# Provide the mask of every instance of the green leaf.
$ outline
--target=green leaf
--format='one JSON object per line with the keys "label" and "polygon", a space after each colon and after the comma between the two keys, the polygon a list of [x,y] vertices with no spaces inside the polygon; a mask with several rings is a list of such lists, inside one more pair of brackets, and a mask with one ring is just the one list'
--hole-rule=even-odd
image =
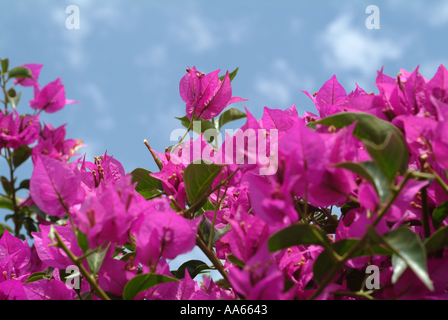
{"label": "green leaf", "polygon": [[85,253],[89,250],[89,246],[88,242],[87,235],[83,233],[79,230],[77,232],[77,241],[79,246],[83,252],[84,253]]}
{"label": "green leaf", "polygon": [[136,249],[135,245],[131,243],[128,242],[122,246],[126,247],[125,248],[131,251],[135,251]]}
{"label": "green leaf", "polygon": [[393,265],[392,283],[394,283],[395,284],[404,272],[408,266],[407,265],[406,261],[396,254],[393,254],[391,259],[392,267]]}
{"label": "green leaf", "polygon": [[[223,228],[218,230],[215,226],[213,229],[212,241],[212,245],[213,245],[227,233],[231,230],[231,226],[229,223]],[[207,241],[209,240],[212,223],[203,214],[203,219],[202,230],[205,240]]]}
{"label": "green leaf", "polygon": [[[218,132],[213,122],[208,120],[200,119],[194,120],[199,123],[193,124],[192,129],[195,132],[199,134],[204,133],[208,136],[204,136],[208,142],[212,142],[214,139],[214,135],[215,137],[218,133]],[[181,121],[181,123],[185,128],[189,128],[191,122],[190,121],[187,116],[185,116],[181,118],[175,117],[175,118]]]}
{"label": "green leaf", "polygon": [[402,260],[394,258],[395,265],[394,266],[393,283],[395,283],[399,278],[403,271],[403,260],[407,265],[427,287],[429,290],[434,291],[434,288],[428,274],[426,260],[426,250],[419,237],[419,236],[409,229],[405,227],[400,227],[389,232],[384,237],[379,234],[369,225],[366,230],[371,238],[383,244]]}
{"label": "green leaf", "polygon": [[97,275],[98,272],[102,264],[106,254],[110,245],[110,242],[107,247],[98,251],[93,253],[86,258],[88,263],[89,269],[91,274],[96,275]]}
{"label": "green leaf", "polygon": [[37,205],[32,205],[29,209],[37,215],[41,217],[43,219],[47,221],[55,223],[55,222],[59,220],[59,218],[55,216],[50,216],[48,215],[37,207]]}
{"label": "green leaf", "polygon": [[2,237],[6,229],[11,235],[13,232],[12,228],[5,224],[1,223],[0,224],[0,238]]}
{"label": "green leaf", "polygon": [[19,148],[14,151],[12,155],[13,159],[14,168],[16,168],[18,167],[28,159],[31,155],[32,149],[26,145],[21,145]]}
{"label": "green leaf", "polygon": [[332,115],[317,122],[317,124],[328,126],[333,125],[337,128],[341,128],[349,125],[356,121],[358,121],[354,130],[354,136],[358,137],[366,146],[367,150],[389,181],[394,178],[397,171],[403,174],[406,170],[409,162],[409,152],[403,135],[399,129],[390,122],[382,120],[375,116],[367,113],[357,112],[345,112]]}
{"label": "green leaf", "polygon": [[131,172],[132,178],[132,183],[137,182],[137,187],[136,185],[135,190],[145,198],[151,197],[157,193],[157,190],[163,190],[162,184],[160,180],[150,176],[151,171],[141,168],[137,168]]}
{"label": "green leaf", "polygon": [[221,114],[218,121],[218,130],[222,130],[220,129],[226,124],[232,121],[238,120],[247,117],[246,113],[237,109],[234,108],[230,108]]}
{"label": "green leaf", "polygon": [[11,105],[11,107],[15,109],[19,103],[21,97],[21,93],[23,92],[19,92],[15,97],[10,97],[8,94],[8,100]]}
{"label": "green leaf", "polygon": [[[332,268],[334,263],[333,261],[332,254],[327,251],[329,250],[323,250],[316,260],[313,267],[313,273],[317,282],[320,283]],[[393,253],[389,250],[384,248],[377,244],[378,245],[373,245],[365,246],[361,248],[354,252],[351,258],[361,257],[362,256],[371,256],[372,254],[379,255],[384,255],[391,256]],[[359,239],[352,239],[348,238],[339,241],[331,245],[333,249],[338,255],[342,256],[358,243]]]}
{"label": "green leaf", "polygon": [[231,253],[229,254],[228,254],[226,258],[227,258],[227,260],[236,265],[240,267],[244,267],[245,265],[244,261],[243,261],[239,259],[232,253]]}
{"label": "green leaf", "polygon": [[29,190],[30,179],[26,179],[24,180],[20,183],[18,190],[19,189],[25,189]]}
{"label": "green leaf", "polygon": [[428,253],[434,252],[443,248],[448,247],[448,228],[447,226],[443,226],[434,233],[427,239],[425,240],[424,245],[425,248]]}
{"label": "green leaf", "polygon": [[1,63],[1,66],[4,73],[5,71],[5,74],[8,70],[9,64],[9,59],[7,58],[3,59],[0,59]]}
{"label": "green leaf", "polygon": [[[229,74],[229,78],[231,82],[235,77],[237,74],[239,68],[238,66],[235,70],[230,73]],[[225,76],[226,75],[223,75],[219,77],[219,80],[222,81],[224,80]]]}
{"label": "green leaf", "polygon": [[31,70],[28,68],[22,66],[18,66],[11,69],[8,74],[8,79],[11,78],[29,78],[33,79],[32,76]]}
{"label": "green leaf", "polygon": [[358,208],[360,207],[360,204],[356,202],[351,202],[344,204],[341,208],[341,212],[344,217],[350,210]]}
{"label": "green leaf", "polygon": [[25,283],[30,283],[38,281],[44,279],[50,279],[50,276],[47,275],[47,271],[41,271],[43,272],[38,272],[31,274],[27,280],[26,279]]}
{"label": "green leaf", "polygon": [[288,248],[293,246],[300,245],[322,245],[323,241],[330,245],[332,245],[326,234],[316,227],[312,225],[309,225],[296,223],[288,227],[277,232],[271,236],[268,240],[268,245],[270,253],[280,250]]}
{"label": "green leaf", "polygon": [[365,139],[363,142],[368,152],[372,157],[380,169],[388,179],[390,183],[393,183],[398,172],[403,174],[407,169],[409,158],[409,153],[406,145],[402,143],[402,138],[393,132],[389,132],[383,144],[377,145]]}
{"label": "green leaf", "polygon": [[[206,194],[215,179],[221,171],[224,165],[217,165],[212,163],[208,165],[202,161],[198,164],[192,163],[187,166],[184,172],[183,179],[187,195],[187,198],[190,205],[196,204],[201,197]],[[206,203],[204,202],[201,206]]]}
{"label": "green leaf", "polygon": [[3,188],[7,194],[7,195],[11,195],[13,190],[13,186],[9,180],[6,177],[2,176],[0,178]]}
{"label": "green leaf", "polygon": [[355,173],[364,178],[371,184],[374,186],[379,196],[381,202],[385,202],[391,196],[391,192],[390,185],[387,179],[379,168],[376,163],[370,161],[366,162],[355,163],[351,162],[347,162],[336,164],[335,167],[345,168]]}
{"label": "green leaf", "polygon": [[208,269],[210,269],[208,265],[204,262],[199,260],[189,260],[181,265],[175,273],[175,277],[178,279],[183,279],[185,276],[185,270],[187,270],[190,275],[192,279],[202,271]]}
{"label": "green leaf", "polygon": [[448,202],[443,202],[433,211],[432,218],[432,222],[434,229],[436,229],[437,230],[441,225],[443,221],[447,218],[448,218]]}
{"label": "green leaf", "polygon": [[154,286],[162,283],[173,282],[178,282],[179,280],[175,278],[164,275],[156,274],[145,274],[139,275],[130,280],[125,286],[123,293],[123,300],[131,300],[135,298],[139,293],[149,289]]}
{"label": "green leaf", "polygon": [[36,222],[31,218],[30,217],[26,217],[24,220],[26,229],[27,229],[29,235],[31,236],[31,232],[36,232],[38,231],[35,225]]}
{"label": "green leaf", "polygon": [[10,198],[3,195],[0,195],[0,208],[9,209],[9,210],[13,210],[13,206],[12,201]]}

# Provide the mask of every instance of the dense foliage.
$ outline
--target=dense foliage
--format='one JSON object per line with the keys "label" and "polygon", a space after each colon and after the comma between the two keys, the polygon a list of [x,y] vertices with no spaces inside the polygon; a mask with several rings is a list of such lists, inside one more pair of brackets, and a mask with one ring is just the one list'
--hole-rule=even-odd
{"label": "dense foliage", "polygon": [[[348,94],[333,75],[316,93],[303,92],[315,103],[318,114],[307,112],[300,118],[295,106],[283,110],[265,108],[261,119],[257,120],[250,114],[227,106],[246,99],[232,96],[231,82],[239,69],[219,77],[219,70],[206,74],[189,67],[179,83],[180,96],[185,103],[185,116],[178,119],[186,129],[177,144],[158,153],[145,143],[160,171],[154,173],[140,167],[128,174],[119,161],[106,153],[89,162],[85,156],[74,158],[83,141],[65,138],[65,127],[54,128],[50,124],[40,125],[40,112],[54,113],[73,101],[65,99],[65,89],[60,78],[42,87],[38,82],[42,65],[31,64],[10,68],[8,59],[1,59],[0,85],[4,94],[0,116],[0,150],[6,164],[2,166],[0,206],[13,212],[5,217],[12,220],[15,230],[0,224],[0,300],[32,299],[179,299],[188,300],[223,299],[448,299],[448,173],[448,71],[442,64],[432,79],[427,80],[418,72],[400,71],[397,77],[391,77],[378,70],[376,81],[379,93],[368,93],[358,86]],[[192,250],[197,245],[211,261],[189,260],[176,270],[171,270],[169,261]],[[18,112],[21,86],[34,89],[34,98],[28,103],[32,110]],[[32,177],[17,183],[16,169],[29,158],[33,161]],[[224,140],[220,138],[227,123],[245,118],[247,123],[232,135],[226,132]],[[200,287],[194,277],[217,269],[223,278],[215,282],[204,275]],[[29,190],[29,196],[21,200],[16,194],[21,189]],[[21,233],[23,228],[34,241],[32,247]],[[185,139],[192,130],[198,134],[197,138]]]}

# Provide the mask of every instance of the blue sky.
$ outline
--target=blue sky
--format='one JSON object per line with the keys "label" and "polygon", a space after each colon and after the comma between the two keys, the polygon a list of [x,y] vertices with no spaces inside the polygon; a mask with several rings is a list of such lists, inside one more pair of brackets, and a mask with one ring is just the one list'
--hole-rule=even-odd
{"label": "blue sky", "polygon": [[[316,92],[334,73],[348,93],[356,88],[355,82],[367,91],[378,92],[373,84],[378,70],[383,66],[387,75],[395,76],[401,68],[412,71],[419,65],[421,74],[430,79],[441,63],[448,67],[448,1],[304,1],[265,1],[261,0],[227,1],[162,1],[86,0],[54,1],[0,0],[0,58],[9,57],[11,66],[29,63],[44,64],[39,81],[42,85],[61,77],[66,90],[66,98],[81,102],[80,106],[72,103],[56,114],[43,114],[41,120],[56,127],[67,122],[67,138],[81,139],[88,146],[78,151],[91,160],[106,150],[123,164],[127,173],[140,166],[155,172],[157,168],[143,143],[146,138],[153,148],[161,152],[168,146],[174,144],[170,139],[171,131],[181,127],[179,121],[173,118],[185,116],[185,105],[179,95],[178,84],[188,65],[206,73],[219,69],[223,73],[239,67],[238,75],[232,83],[233,95],[250,100],[231,105],[244,111],[244,105],[257,118],[261,118],[263,107],[286,109],[295,103],[300,116],[306,111],[316,112],[313,102],[300,91]],[[69,4],[78,6],[80,13],[80,29],[67,29],[65,21],[69,15],[64,11]],[[367,5],[376,5],[380,11],[380,29],[367,29],[365,23],[369,15],[365,13]],[[25,88],[18,109],[22,114],[31,111],[27,103],[32,96],[32,90]],[[22,180],[31,174],[31,164],[21,167]],[[232,123],[228,128],[239,128],[243,121]],[[6,163],[0,163],[0,172],[6,171]],[[4,218],[0,210],[0,222]]]}

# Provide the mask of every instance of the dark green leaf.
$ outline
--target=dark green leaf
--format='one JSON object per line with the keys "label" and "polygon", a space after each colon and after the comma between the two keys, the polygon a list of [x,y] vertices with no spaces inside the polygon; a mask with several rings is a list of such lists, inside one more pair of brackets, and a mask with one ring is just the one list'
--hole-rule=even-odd
{"label": "dark green leaf", "polygon": [[[212,244],[213,245],[221,238],[227,233],[231,230],[231,226],[232,225],[228,224],[223,228],[218,230],[215,226],[213,229]],[[207,241],[209,240],[212,223],[203,214],[203,219],[202,230],[205,240]]]}
{"label": "dark green leaf", "polygon": [[393,280],[397,281],[403,270],[403,260],[426,286],[432,291],[435,290],[428,274],[426,260],[426,251],[425,247],[421,242],[419,236],[409,229],[405,227],[400,227],[389,232],[383,237],[375,231],[372,227],[368,226],[367,231],[370,237],[376,241],[382,243],[402,260],[395,258],[394,261],[397,264],[394,269]]}
{"label": "dark green leaf", "polygon": [[344,204],[341,208],[341,212],[344,217],[350,210],[358,208],[360,207],[360,204],[355,202],[351,202]]}
{"label": "dark green leaf", "polygon": [[[208,120],[201,119],[197,119],[193,125],[192,130],[198,134],[205,133],[204,137],[206,138],[208,142],[212,142],[213,141],[215,136],[217,136],[218,132],[213,122]],[[175,118],[181,121],[182,125],[186,128],[189,128],[190,124],[190,121],[187,116],[185,116],[181,118],[175,117]]]}
{"label": "dark green leaf", "polygon": [[231,254],[228,254],[226,258],[227,258],[227,260],[234,264],[239,266],[240,267],[244,267],[245,265],[244,261],[241,260],[236,257],[235,256],[233,253],[229,253]]}
{"label": "dark green leaf", "polygon": [[190,275],[192,279],[202,271],[208,269],[210,269],[208,265],[204,262],[199,260],[189,260],[181,265],[175,273],[175,277],[179,279],[183,279],[185,276],[185,270],[187,270]]}
{"label": "dark green leaf", "polygon": [[220,131],[222,127],[226,124],[232,121],[233,121],[247,117],[246,113],[237,109],[233,108],[230,108],[221,114],[218,121],[218,128]]}
{"label": "dark green leaf", "polygon": [[[187,195],[188,201],[190,205],[196,204],[207,192],[215,179],[221,171],[223,165],[217,165],[212,163],[208,165],[202,161],[198,164],[192,163],[188,165],[184,172],[183,179]],[[204,202],[201,206],[206,203]]]}
{"label": "dark green leaf", "polygon": [[448,202],[443,202],[433,211],[432,218],[432,222],[434,229],[436,229],[437,230],[441,225],[443,221],[447,218],[448,218]]}
{"label": "dark green leaf", "polygon": [[399,129],[391,123],[383,120],[371,114],[359,112],[345,112],[341,113],[338,113],[322,119],[316,123],[327,126],[333,125],[337,128],[342,128],[351,124],[357,120],[357,124],[354,130],[354,135],[360,139],[364,139],[372,142],[380,146],[386,139],[389,132],[393,132],[398,136],[402,136],[402,135]]}
{"label": "dark green leaf", "polygon": [[[318,284],[323,280],[325,276],[331,269],[333,267],[334,261],[331,254],[328,250],[324,250],[317,258],[314,264],[313,271],[315,278]],[[364,256],[371,256],[372,254],[379,255],[384,255],[391,256],[393,251],[386,249],[379,245],[369,245],[361,248],[354,252],[351,258],[354,258]],[[333,244],[332,247],[335,252],[341,256],[348,252],[352,247],[358,243],[359,239],[351,239],[347,238],[339,241]]]}
{"label": "dark green leaf", "polygon": [[132,178],[132,183],[138,182],[135,190],[145,198],[150,197],[160,192],[157,190],[163,190],[162,184],[160,180],[150,176],[151,171],[141,168],[137,168],[131,172]]}
{"label": "dark green leaf", "polygon": [[134,250],[133,252],[129,252],[125,254],[120,257],[120,260],[124,261],[128,261],[131,257],[135,257],[136,252]]}
{"label": "dark green leaf", "polygon": [[1,63],[1,65],[3,72],[7,72],[8,71],[9,63],[9,59],[7,58],[3,59],[0,59]]}
{"label": "dark green leaf", "polygon": [[13,157],[13,163],[15,168],[19,167],[22,163],[26,161],[31,155],[32,149],[26,145],[21,145],[19,148],[14,151],[12,155]]}
{"label": "dark green leaf", "polygon": [[102,264],[106,254],[110,245],[110,242],[107,247],[103,249],[101,249],[97,252],[93,253],[86,258],[88,263],[89,269],[91,274],[96,275],[97,275],[98,272]]}
{"label": "dark green leaf", "polygon": [[41,271],[43,272],[38,272],[31,274],[27,280],[26,279],[25,283],[31,283],[40,280],[44,279],[48,279],[51,277],[47,276],[47,271]]}
{"label": "dark green leaf", "polygon": [[14,88],[12,88],[7,91],[8,97],[13,98],[17,95],[17,94]]}
{"label": "dark green leaf", "polygon": [[328,245],[332,245],[326,234],[316,227],[312,225],[308,225],[296,223],[286,228],[279,231],[274,234],[268,239],[268,243],[269,251],[273,252],[284,249],[294,246],[299,245],[321,245],[325,241]]}
{"label": "dark green leaf", "polygon": [[124,244],[124,247],[129,250],[131,251],[135,251],[136,250],[135,245],[132,245],[134,244],[127,242],[129,243]]}
{"label": "dark green leaf", "polygon": [[19,92],[16,96],[12,97],[11,98],[8,94],[8,100],[12,107],[13,108],[15,109],[19,103],[21,97],[21,93],[23,92]]}
{"label": "dark green leaf", "polygon": [[368,152],[372,157],[380,169],[388,179],[390,183],[393,183],[398,172],[403,173],[406,171],[409,159],[409,153],[406,145],[402,143],[402,137],[395,134],[393,131],[388,133],[387,137],[383,144],[377,145],[365,139],[363,142]]}
{"label": "dark green leaf", "polygon": [[349,125],[356,121],[358,121],[354,130],[354,135],[363,141],[366,146],[367,150],[379,167],[390,181],[397,171],[403,174],[406,170],[409,162],[409,152],[405,141],[403,135],[399,129],[390,122],[382,120],[375,116],[367,113],[357,112],[345,112],[332,115],[317,122],[317,124],[328,126],[333,125],[337,128],[341,128]]}
{"label": "dark green leaf", "polygon": [[448,247],[448,228],[447,226],[443,226],[434,233],[427,239],[425,240],[424,245],[425,248],[428,253],[434,252],[443,248]]}
{"label": "dark green leaf", "polygon": [[25,189],[29,190],[30,179],[26,179],[22,181],[19,186],[19,189]]}
{"label": "dark green leaf", "polygon": [[13,186],[9,180],[6,177],[2,176],[0,178],[3,188],[7,194],[7,195],[11,195],[13,190]]}
{"label": "dark green leaf", "polygon": [[29,235],[31,235],[31,232],[36,232],[38,231],[35,225],[35,223],[33,219],[29,217],[27,217],[23,220],[25,221],[25,225]]}
{"label": "dark green leaf", "polygon": [[379,196],[380,201],[383,202],[387,201],[391,195],[390,185],[389,182],[377,165],[376,163],[368,161],[370,162],[359,162],[361,163],[346,162],[335,165],[335,167],[345,168],[355,173],[364,178],[371,184],[374,186]]}
{"label": "dark green leaf", "polygon": [[177,282],[180,280],[165,275],[155,274],[142,274],[135,277],[128,282],[125,286],[123,293],[123,300],[131,300],[135,298],[139,293],[149,289],[154,286],[162,283],[171,282]]}
{"label": "dark green leaf", "polygon": [[[235,77],[238,71],[239,67],[238,66],[235,70],[230,73],[229,74],[229,78],[231,82]],[[219,77],[219,80],[222,81],[224,80],[225,76],[226,75],[223,75]]]}
{"label": "dark green leaf", "polygon": [[12,200],[8,197],[1,195],[0,196],[0,208],[9,209],[9,210],[13,210],[13,207]]}
{"label": "dark green leaf", "polygon": [[59,218],[55,216],[50,216],[45,213],[41,210],[35,205],[32,205],[30,208],[30,210],[43,219],[50,222],[54,222],[53,223],[59,220]]}
{"label": "dark green leaf", "polygon": [[87,235],[83,233],[79,230],[77,232],[77,241],[79,246],[83,252],[84,253],[86,253],[89,249],[89,245],[87,237]]}
{"label": "dark green leaf", "polygon": [[31,78],[32,80],[32,74],[30,69],[22,66],[18,66],[11,69],[8,74],[8,79],[11,78]]}

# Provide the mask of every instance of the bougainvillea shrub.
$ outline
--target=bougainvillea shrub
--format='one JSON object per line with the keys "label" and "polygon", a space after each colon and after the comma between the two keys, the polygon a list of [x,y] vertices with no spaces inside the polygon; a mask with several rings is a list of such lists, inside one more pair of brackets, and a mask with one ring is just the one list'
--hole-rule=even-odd
{"label": "bougainvillea shrub", "polygon": [[[179,119],[184,129],[182,138],[164,150],[154,150],[144,141],[159,170],[155,173],[140,167],[130,172],[108,152],[93,158],[77,153],[83,141],[66,138],[65,126],[41,125],[39,118],[41,112],[53,113],[76,101],[66,99],[64,85],[60,77],[44,86],[38,80],[42,65],[33,63],[11,68],[8,59],[1,59],[2,110],[0,115],[1,180],[4,191],[0,196],[0,207],[11,211],[6,217],[14,226],[0,225],[0,300],[71,300],[126,299],[167,300],[414,299],[447,299],[448,278],[448,71],[442,64],[431,79],[424,78],[416,68],[413,72],[402,70],[393,77],[378,71],[375,80],[379,94],[368,93],[358,86],[349,93],[332,77],[315,93],[304,92],[316,106],[317,114],[306,112],[300,117],[294,105],[279,109],[264,108],[263,118],[257,120],[248,109],[244,112],[228,106],[247,99],[232,96],[232,82],[238,70],[219,76],[220,70],[205,74],[193,67],[187,69],[179,84],[180,102],[185,103],[185,116]],[[192,250],[197,246],[210,261],[189,260],[173,271],[169,261]],[[33,163],[33,171],[29,179],[17,182],[16,169],[27,160]],[[35,93],[28,107],[20,106],[21,89],[31,90]],[[247,122],[231,135],[223,126],[240,118]],[[209,270],[218,270],[221,277],[218,281],[207,277]],[[25,199],[18,198],[17,192],[22,189],[30,191]],[[191,130],[198,134],[190,139]]]}

